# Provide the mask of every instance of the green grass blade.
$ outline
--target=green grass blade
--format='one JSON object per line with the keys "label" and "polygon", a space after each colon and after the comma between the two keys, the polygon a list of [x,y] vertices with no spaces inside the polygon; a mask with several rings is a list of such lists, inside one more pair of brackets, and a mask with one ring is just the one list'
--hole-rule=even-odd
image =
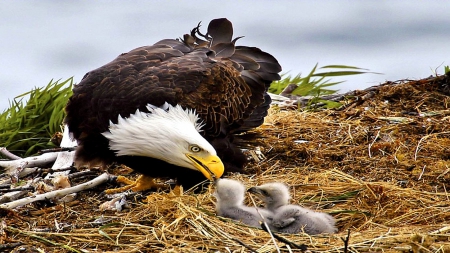
{"label": "green grass blade", "polygon": [[26,156],[34,154],[42,148],[49,148],[55,146],[48,141],[56,131],[60,131],[65,115],[64,108],[69,98],[72,94],[73,78],[70,78],[62,82],[51,80],[45,87],[35,88],[30,91],[15,97],[10,103],[10,107],[0,114],[0,146],[3,146],[14,152],[20,156]]}
{"label": "green grass blade", "polygon": [[368,70],[368,69],[356,67],[355,66],[341,65],[328,65],[321,67],[321,69],[328,68],[337,69],[341,68],[339,69],[355,69],[364,70]]}

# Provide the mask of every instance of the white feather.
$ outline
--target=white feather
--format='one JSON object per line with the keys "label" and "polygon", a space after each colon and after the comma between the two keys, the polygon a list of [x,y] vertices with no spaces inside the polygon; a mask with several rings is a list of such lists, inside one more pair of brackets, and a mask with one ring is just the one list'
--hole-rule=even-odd
{"label": "white feather", "polygon": [[119,115],[117,124],[110,123],[109,131],[102,133],[109,141],[110,149],[115,151],[117,156],[144,156],[156,158],[177,165],[194,169],[189,161],[184,154],[189,152],[189,145],[195,144],[211,154],[216,156],[216,152],[209,142],[202,137],[199,132],[204,124],[200,120],[194,110],[188,109],[184,109],[179,105],[173,106],[167,103],[159,107],[152,105],[147,106],[149,113],[137,111],[126,119]]}

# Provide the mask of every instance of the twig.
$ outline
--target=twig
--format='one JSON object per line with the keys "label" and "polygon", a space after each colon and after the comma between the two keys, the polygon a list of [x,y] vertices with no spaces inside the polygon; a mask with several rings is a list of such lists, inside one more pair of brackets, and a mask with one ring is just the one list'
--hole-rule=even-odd
{"label": "twig", "polygon": [[418,182],[422,177],[424,173],[426,166],[425,164],[424,166],[421,173],[420,174],[418,180],[417,178]]}
{"label": "twig", "polygon": [[[299,249],[303,251],[305,251],[307,250],[307,246],[305,244],[301,244],[301,245],[295,243],[277,234],[273,233],[272,232],[273,237],[282,242],[295,248]],[[265,223],[262,224],[262,229],[267,232],[268,232],[269,228],[267,227]]]}
{"label": "twig", "polygon": [[92,175],[96,174],[96,172],[88,170],[84,171],[82,171],[69,174],[68,177],[70,180],[83,177],[88,175]]}
{"label": "twig", "polygon": [[10,192],[19,191],[30,191],[35,189],[35,188],[31,186],[27,186],[25,187],[21,187],[6,189],[4,188],[0,189],[0,193]]}
{"label": "twig", "polygon": [[[350,124],[348,124],[348,136],[350,137],[351,143],[354,143],[354,139],[352,135],[351,130],[352,125]],[[370,153],[370,150],[369,151]]]}
{"label": "twig", "polygon": [[418,143],[415,150],[414,157],[414,161],[417,161],[417,156],[420,146],[421,142],[428,138],[432,136],[434,136],[442,134],[449,134],[450,132],[450,131],[445,131],[447,132],[442,132],[426,135],[421,138]]}
{"label": "twig", "polygon": [[292,98],[292,96],[296,97],[298,96],[292,95],[292,93],[298,86],[297,84],[291,83],[292,84],[288,84],[279,95],[284,96],[290,98]]}
{"label": "twig", "polygon": [[425,135],[427,136],[423,136],[419,141],[416,147],[414,155],[414,161],[417,161],[417,155],[420,147],[420,143],[425,139],[429,137],[431,135]]}
{"label": "twig", "polygon": [[12,160],[22,159],[20,158],[22,157],[20,157],[16,155],[15,155],[7,150],[6,147],[0,147],[0,154],[1,154]]}
{"label": "twig", "polygon": [[29,193],[25,191],[12,191],[14,192],[9,192],[1,195],[0,198],[0,203],[4,203],[11,202],[23,197]]}
{"label": "twig", "polygon": [[0,244],[0,251],[2,251],[9,248],[14,248],[24,244],[25,243],[19,242],[15,243],[10,243]]}
{"label": "twig", "polygon": [[416,242],[410,242],[409,244],[411,245],[412,251],[413,252],[427,252],[432,253],[430,252],[434,252],[436,251],[432,251],[428,249]]}
{"label": "twig", "polygon": [[436,179],[438,179],[442,177],[447,174],[450,170],[450,169],[446,164],[447,169],[442,173],[438,176],[437,177]]}
{"label": "twig", "polygon": [[447,201],[449,201],[450,199],[449,198],[449,194],[448,196],[447,190],[445,186],[445,182],[443,185],[444,192],[446,195]]}
{"label": "twig", "polygon": [[428,234],[439,234],[444,233],[450,230],[450,226],[446,226],[444,227],[443,227],[437,230],[431,232]]}
{"label": "twig", "polygon": [[55,161],[57,157],[57,153],[48,153],[39,156],[31,157],[9,161],[0,161],[0,167],[2,167],[6,168],[8,174],[13,175],[18,178],[18,175],[23,169],[33,167],[43,167]]}
{"label": "twig", "polygon": [[[26,168],[20,171],[18,178],[22,178],[34,173],[39,170],[41,169],[37,167],[32,167],[34,168]],[[10,187],[11,182],[11,178],[7,179],[8,180],[3,181],[1,187]]]}
{"label": "twig", "polygon": [[103,174],[92,180],[82,184],[72,187],[54,191],[25,198],[14,201],[0,205],[0,208],[10,209],[21,206],[38,201],[55,198],[60,198],[65,196],[68,194],[75,193],[84,190],[92,188],[97,186],[108,181],[111,176],[107,173],[103,173]]}
{"label": "twig", "polygon": [[68,166],[70,167],[63,168],[63,167],[59,169],[53,170],[55,169],[50,168],[46,170],[44,170],[44,172],[51,173],[66,171],[70,171],[69,172],[73,170],[76,170],[76,168],[72,166]]}
{"label": "twig", "polygon": [[368,150],[369,158],[372,158],[371,152],[371,148],[375,142],[378,138],[381,130],[380,129],[377,133],[377,134],[374,139],[369,145]]}
{"label": "twig", "polygon": [[372,239],[372,244],[370,245],[370,249],[371,248],[375,247],[376,242],[378,242],[378,239],[382,239],[385,238],[383,239],[387,238],[387,237],[391,232],[391,228],[389,228],[387,232],[385,234],[381,235],[376,238]]}
{"label": "twig", "polygon": [[240,240],[236,238],[229,238],[232,240],[238,242],[238,243],[252,252],[258,252],[255,250],[250,246],[246,244]]}
{"label": "twig", "polygon": [[77,150],[76,149],[76,147],[59,147],[59,148],[43,149],[38,152],[40,154],[56,152],[73,151]]}
{"label": "twig", "polygon": [[341,237],[341,239],[344,243],[344,253],[348,253],[348,251],[349,253],[348,248],[350,237],[350,229],[348,229],[348,231],[347,235],[345,239]]}
{"label": "twig", "polygon": [[280,249],[276,242],[274,237],[265,220],[265,218],[259,211],[256,205],[256,203],[250,193],[249,196],[258,214],[259,214],[263,221],[261,226],[263,225],[267,228],[266,232],[268,232],[271,237],[271,238],[278,253],[280,253]]}

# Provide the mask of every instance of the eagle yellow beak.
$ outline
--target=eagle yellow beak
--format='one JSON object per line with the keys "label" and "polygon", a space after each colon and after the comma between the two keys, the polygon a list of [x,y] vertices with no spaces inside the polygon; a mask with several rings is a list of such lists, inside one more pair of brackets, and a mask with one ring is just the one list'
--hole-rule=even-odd
{"label": "eagle yellow beak", "polygon": [[186,154],[187,157],[192,161],[194,166],[207,178],[210,180],[214,180],[221,177],[223,175],[224,171],[224,166],[221,160],[218,156],[214,155],[210,155],[205,157],[191,154]]}

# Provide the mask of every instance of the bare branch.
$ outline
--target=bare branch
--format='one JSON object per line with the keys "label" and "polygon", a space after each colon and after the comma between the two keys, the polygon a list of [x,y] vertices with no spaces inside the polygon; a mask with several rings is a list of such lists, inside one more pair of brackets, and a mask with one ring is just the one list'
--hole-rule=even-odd
{"label": "bare branch", "polygon": [[82,184],[72,187],[54,191],[25,198],[0,205],[0,208],[10,209],[25,205],[31,203],[38,201],[49,199],[58,198],[64,197],[64,196],[69,194],[78,192],[95,187],[99,185],[108,181],[111,176],[107,173],[103,173],[103,174],[92,180]]}
{"label": "bare branch", "polygon": [[350,237],[350,229],[348,229],[347,234],[348,235],[344,238],[342,237],[340,238],[344,243],[344,253],[348,253],[349,251],[348,249]]}
{"label": "bare branch", "polygon": [[7,150],[6,147],[0,147],[0,154],[1,154],[12,160],[14,160],[21,159],[21,157],[15,155]]}
{"label": "bare branch", "polygon": [[230,238],[234,241],[235,241],[240,244],[244,247],[248,249],[249,251],[250,249],[250,252],[254,253],[258,251],[255,250],[250,246],[246,244],[242,241],[237,238]]}
{"label": "bare branch", "polygon": [[24,187],[11,188],[7,189],[9,188],[4,188],[0,189],[0,193],[10,192],[17,191],[33,191],[35,190],[34,187],[30,186],[26,186]]}
{"label": "bare branch", "polygon": [[13,183],[18,181],[19,176],[25,168],[40,167],[44,167],[55,161],[57,157],[58,153],[47,153],[42,155],[33,157],[29,157],[10,161],[0,161],[0,167],[4,167],[6,169],[6,173],[10,175]]}
{"label": "bare branch", "polygon": [[28,194],[28,192],[26,191],[15,191],[13,192],[9,192],[1,195],[0,198],[0,203],[2,203],[11,202],[16,200]]}
{"label": "bare branch", "polygon": [[47,153],[58,152],[71,151],[75,151],[76,149],[76,147],[59,147],[57,148],[43,149],[38,152],[40,154]]}
{"label": "bare branch", "polygon": [[43,167],[47,165],[56,160],[57,154],[55,153],[49,153],[38,156],[30,157],[9,161],[0,161],[0,167],[6,168],[8,170],[19,168],[42,167]]}

